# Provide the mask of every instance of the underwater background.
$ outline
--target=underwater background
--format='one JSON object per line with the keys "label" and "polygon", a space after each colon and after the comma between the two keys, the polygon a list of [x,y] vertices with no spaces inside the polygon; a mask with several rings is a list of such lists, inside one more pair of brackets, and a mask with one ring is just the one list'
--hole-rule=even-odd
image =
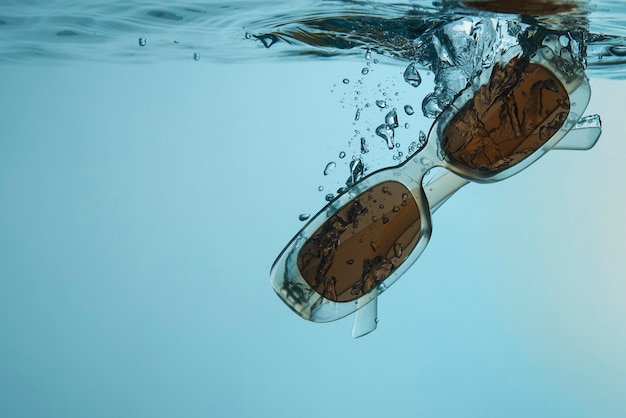
{"label": "underwater background", "polygon": [[[589,151],[553,151],[518,175],[496,184],[470,184],[453,196],[434,216],[431,243],[413,267],[380,298],[378,330],[353,341],[350,318],[322,325],[303,321],[282,304],[269,284],[269,271],[276,256],[303,224],[298,216],[314,214],[345,181],[353,158],[362,158],[368,171],[397,163],[401,157],[373,133],[384,117],[375,100],[415,107],[415,116],[402,115],[396,138],[404,154],[421,131],[428,132],[432,119],[422,115],[423,100],[435,86],[427,58],[417,63],[424,82],[416,88],[402,79],[420,35],[463,17],[517,19],[481,11],[458,2],[310,1],[63,2],[5,1],[0,10],[0,415],[4,417],[266,416],[583,417],[622,417],[626,415],[626,261],[624,101],[626,97],[626,3],[615,0],[577,2],[575,10],[520,18],[525,24],[554,29],[574,26],[585,34],[587,71],[593,92],[586,114],[600,114],[604,131],[597,145]],[[360,151],[360,137],[366,137],[368,153]]]}

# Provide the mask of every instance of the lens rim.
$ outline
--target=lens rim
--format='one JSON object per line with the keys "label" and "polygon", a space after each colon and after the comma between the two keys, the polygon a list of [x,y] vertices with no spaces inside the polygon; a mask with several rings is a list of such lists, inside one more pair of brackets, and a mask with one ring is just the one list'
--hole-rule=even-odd
{"label": "lens rim", "polygon": [[[387,289],[401,277],[419,257],[426,247],[432,232],[431,213],[421,181],[400,166],[376,171],[358,183],[348,191],[328,204],[309,221],[284,249],[274,263],[270,272],[272,286],[280,298],[296,313],[305,319],[315,322],[330,322],[351,314],[360,306],[364,306]],[[303,277],[298,267],[297,258],[301,248],[331,216],[355,198],[371,188],[391,180],[400,183],[410,192],[418,208],[421,224],[416,246],[408,257],[384,280],[369,292],[351,301],[335,302],[320,295]]]}
{"label": "lens rim", "polygon": [[[453,118],[464,109],[467,103],[473,100],[478,90],[489,83],[491,76],[491,71],[484,71],[472,86],[462,91],[454,100],[450,106],[445,109],[432,126],[429,135],[429,145],[435,143],[437,147],[437,155],[442,166],[454,173],[473,182],[488,183],[499,181],[515,175],[529,166],[551,149],[566,135],[582,116],[590,100],[590,89],[589,82],[582,68],[571,61],[555,54],[549,44],[559,42],[549,36],[544,42],[546,46],[541,47],[528,62],[542,67],[557,78],[565,88],[570,102],[570,111],[565,121],[559,130],[541,146],[518,163],[498,172],[478,171],[455,163],[446,153],[442,144],[443,135]],[[518,55],[511,51],[510,55],[505,54],[499,62],[505,66]]]}
{"label": "lens rim", "polygon": [[389,179],[356,196],[323,223],[301,248],[296,259],[301,273],[307,281],[320,295],[337,302],[352,302],[387,280],[391,273],[409,257],[418,242],[421,231],[421,220],[418,205],[407,186],[393,179]]}

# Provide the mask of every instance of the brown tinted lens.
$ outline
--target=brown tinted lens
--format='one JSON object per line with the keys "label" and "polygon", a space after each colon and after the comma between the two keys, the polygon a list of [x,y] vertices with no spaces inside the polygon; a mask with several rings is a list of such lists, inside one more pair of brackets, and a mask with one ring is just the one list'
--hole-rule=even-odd
{"label": "brown tinted lens", "polygon": [[495,65],[489,82],[478,90],[474,98],[457,113],[443,132],[441,143],[450,163],[480,172],[498,173],[518,163],[538,149],[559,130],[567,118],[570,106],[569,97],[560,80],[545,68],[521,59],[514,59],[505,67]]}
{"label": "brown tinted lens", "polygon": [[334,301],[345,302],[354,300],[370,291],[383,281],[404,261],[414,248],[420,237],[421,226],[419,210],[416,202],[409,190],[403,184],[393,181],[380,184],[359,195],[326,221],[309,239],[300,250],[297,261],[302,276],[319,294]]}

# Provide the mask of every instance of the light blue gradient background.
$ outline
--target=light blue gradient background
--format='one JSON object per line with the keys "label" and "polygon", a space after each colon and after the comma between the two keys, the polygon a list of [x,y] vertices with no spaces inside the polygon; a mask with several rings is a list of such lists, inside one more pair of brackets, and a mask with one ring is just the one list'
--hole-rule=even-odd
{"label": "light blue gradient background", "polygon": [[336,60],[223,65],[191,61],[177,64],[117,65],[2,66],[0,93],[0,416],[5,417],[582,417],[626,417],[626,309],[624,191],[626,147],[623,131],[626,82],[592,80],[593,96],[588,113],[601,113],[605,131],[598,145],[590,152],[553,152],[516,177],[495,185],[469,185],[435,214],[432,242],[416,265],[379,300],[380,329],[363,339],[350,338],[350,319],[324,325],[304,322],[283,306],[269,285],[269,269],[276,255],[299,228],[298,213],[316,211],[323,202],[317,190],[324,164],[344,148],[352,128],[331,88],[348,74],[358,74],[362,63]]}

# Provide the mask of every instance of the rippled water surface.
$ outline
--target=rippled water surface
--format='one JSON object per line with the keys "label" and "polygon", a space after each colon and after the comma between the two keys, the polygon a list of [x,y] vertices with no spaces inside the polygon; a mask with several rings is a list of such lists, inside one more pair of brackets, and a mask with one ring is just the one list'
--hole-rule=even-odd
{"label": "rippled water surface", "polygon": [[[223,62],[263,59],[271,60],[310,55],[318,57],[360,54],[359,50],[370,48],[390,56],[411,59],[420,36],[462,16],[498,16],[452,1],[433,2],[429,1],[394,2],[376,1],[244,1],[222,2],[184,1],[173,4],[153,1],[121,2],[35,1],[29,2],[9,1],[0,13],[1,60],[22,62],[45,59],[113,60],[120,62],[145,62],[170,60],[201,59]],[[588,32],[588,59],[591,75],[610,78],[624,78],[626,57],[626,4],[618,0],[601,0],[580,3],[573,9],[556,16],[524,16],[521,20],[531,24],[568,30],[583,29]],[[272,51],[262,51],[271,45]]]}

